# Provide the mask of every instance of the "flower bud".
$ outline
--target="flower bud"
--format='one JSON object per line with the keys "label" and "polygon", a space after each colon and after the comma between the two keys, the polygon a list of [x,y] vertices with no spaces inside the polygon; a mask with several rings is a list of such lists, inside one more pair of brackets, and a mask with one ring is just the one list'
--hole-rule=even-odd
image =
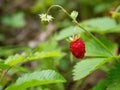
{"label": "flower bud", "polygon": [[75,21],[78,15],[78,12],[76,11],[72,11],[71,16]]}

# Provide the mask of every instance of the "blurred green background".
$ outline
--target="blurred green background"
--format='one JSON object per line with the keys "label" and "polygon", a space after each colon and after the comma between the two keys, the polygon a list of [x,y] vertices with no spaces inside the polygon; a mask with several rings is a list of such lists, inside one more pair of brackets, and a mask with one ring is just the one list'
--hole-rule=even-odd
{"label": "blurred green background", "polygon": [[[71,25],[71,21],[67,18],[65,14],[63,13],[58,9],[53,9],[51,12],[54,18],[55,16],[54,22],[49,25],[51,26],[47,26],[52,30],[49,30],[47,31],[46,27],[41,25],[40,20],[38,14],[43,13],[45,13],[49,6],[56,4],[63,6],[68,12],[71,12],[73,10],[77,10],[79,13],[78,20],[81,21],[95,17],[109,16],[111,10],[114,10],[119,4],[120,3],[119,0],[93,0],[95,1],[89,0],[0,0],[0,45],[2,46],[11,45],[9,46],[16,45],[21,45],[34,46],[34,44],[36,45],[37,43],[45,40],[50,36],[55,33],[53,32],[56,30],[58,31],[63,28],[67,27]],[[54,28],[55,30],[53,30]]]}

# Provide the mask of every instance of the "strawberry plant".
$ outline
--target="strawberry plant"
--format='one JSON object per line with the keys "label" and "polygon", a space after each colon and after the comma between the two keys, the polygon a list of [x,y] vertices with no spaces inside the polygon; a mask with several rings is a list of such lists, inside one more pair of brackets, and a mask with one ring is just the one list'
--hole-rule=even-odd
{"label": "strawberry plant", "polygon": [[[119,5],[113,13],[112,11],[112,17],[102,17],[86,20],[82,22],[78,23],[77,18],[79,13],[76,11],[72,11],[71,14],[66,11],[62,6],[58,5],[52,5],[45,14],[39,14],[41,21],[41,23],[47,25],[55,19],[56,18],[51,15],[49,15],[50,11],[54,8],[58,8],[60,9],[72,20],[73,24],[72,26],[65,28],[60,31],[47,41],[39,44],[38,47],[25,49],[24,52],[17,54],[8,56],[6,59],[1,59],[0,62],[0,77],[1,75],[0,82],[0,90],[69,90],[79,90],[79,87],[83,85],[83,84],[87,84],[86,78],[87,78],[96,71],[100,70],[106,74],[106,78],[99,80],[98,80],[97,84],[91,87],[90,90],[120,90],[120,79],[119,75],[120,71],[120,65],[119,61],[120,57],[119,50],[120,45],[117,43],[113,42],[109,39],[107,35],[113,33],[119,33],[120,31],[120,7]],[[26,63],[30,63],[29,62],[37,64],[34,68],[31,66],[33,68],[27,68]],[[66,44],[65,48],[64,45],[59,45],[64,42]],[[73,85],[73,88],[69,87]],[[64,40],[66,40],[67,38],[68,42]],[[87,89],[82,89],[85,90]]]}

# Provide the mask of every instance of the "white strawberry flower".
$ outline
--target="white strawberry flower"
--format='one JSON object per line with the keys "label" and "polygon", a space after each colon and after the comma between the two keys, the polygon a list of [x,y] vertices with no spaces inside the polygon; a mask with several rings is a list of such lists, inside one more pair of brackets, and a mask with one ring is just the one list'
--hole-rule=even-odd
{"label": "white strawberry flower", "polygon": [[39,14],[41,21],[43,24],[47,24],[54,19],[53,18],[51,15],[49,15],[43,14]]}

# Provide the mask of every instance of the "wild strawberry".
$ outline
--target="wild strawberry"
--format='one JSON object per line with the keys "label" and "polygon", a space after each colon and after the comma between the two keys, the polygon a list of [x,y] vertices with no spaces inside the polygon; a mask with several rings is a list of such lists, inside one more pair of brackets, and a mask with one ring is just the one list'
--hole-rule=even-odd
{"label": "wild strawberry", "polygon": [[85,50],[85,45],[83,41],[77,36],[75,36],[77,35],[73,36],[73,38],[70,38],[70,50],[72,53],[76,58],[81,58],[81,60],[84,56],[86,51]]}

